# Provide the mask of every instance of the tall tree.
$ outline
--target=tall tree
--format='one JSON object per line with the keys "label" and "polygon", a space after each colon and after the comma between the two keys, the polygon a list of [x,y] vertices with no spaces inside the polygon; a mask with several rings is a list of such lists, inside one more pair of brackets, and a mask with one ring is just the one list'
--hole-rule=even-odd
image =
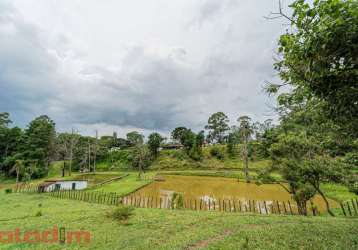
{"label": "tall tree", "polygon": [[358,84],[358,62],[357,58],[358,52],[358,2],[354,0],[316,0],[311,4],[303,0],[296,0],[290,6],[293,10],[291,15],[284,13],[281,7],[277,13],[273,13],[272,18],[282,17],[290,22],[292,28],[280,37],[278,51],[280,56],[275,66],[284,84],[268,84],[268,91],[275,94],[283,85],[290,85],[292,91],[288,94],[292,100],[304,102],[316,99],[322,102],[326,113],[336,123],[342,125],[353,137],[358,138]]}
{"label": "tall tree", "polygon": [[76,134],[72,128],[72,133],[60,133],[57,137],[57,152],[60,157],[61,160],[65,161],[69,161],[69,167],[68,172],[69,170],[69,176],[71,176],[72,172],[73,159],[74,155],[74,149],[78,143],[80,135]]}
{"label": "tall tree", "polygon": [[208,124],[205,127],[205,129],[209,130],[209,136],[210,140],[211,140],[218,143],[223,143],[224,141],[225,133],[230,129],[228,124],[229,120],[227,116],[222,112],[216,112],[210,116],[208,120]]}
{"label": "tall tree", "polygon": [[161,144],[164,139],[160,134],[156,133],[153,133],[149,135],[148,140],[148,146],[151,153],[154,158],[157,157],[158,153],[159,153],[159,149]]}
{"label": "tall tree", "polygon": [[227,152],[230,157],[235,157],[237,153],[237,145],[239,144],[240,140],[240,136],[238,128],[235,126],[233,126],[228,136],[227,143]]}
{"label": "tall tree", "polygon": [[48,116],[44,115],[34,119],[30,123],[25,131],[26,144],[26,148],[25,155],[26,153],[26,158],[33,161],[34,166],[36,166],[36,175],[42,176],[48,173],[49,165],[54,156],[55,152],[55,139],[56,133],[55,128],[55,124]]}
{"label": "tall tree", "polygon": [[238,118],[239,126],[238,125],[239,133],[240,137],[243,144],[242,155],[243,155],[244,165],[244,172],[247,183],[248,182],[250,181],[249,173],[248,158],[249,153],[248,150],[249,141],[254,131],[253,129],[253,125],[251,121],[251,118],[247,116],[242,116]]}
{"label": "tall tree", "polygon": [[138,175],[139,179],[141,179],[144,171],[151,163],[151,155],[149,150],[147,146],[146,145],[142,145],[138,144],[134,147],[133,154],[132,165],[133,167],[138,169],[139,173]]}
{"label": "tall tree", "polygon": [[187,128],[183,127],[176,127],[171,133],[171,135],[172,139],[177,141],[181,143],[182,145],[184,141],[184,138],[188,130]]}
{"label": "tall tree", "polygon": [[128,133],[127,132],[126,138],[127,136],[127,141],[129,142],[131,146],[139,145],[143,144],[144,140],[144,136],[138,132],[137,131],[133,131]]}

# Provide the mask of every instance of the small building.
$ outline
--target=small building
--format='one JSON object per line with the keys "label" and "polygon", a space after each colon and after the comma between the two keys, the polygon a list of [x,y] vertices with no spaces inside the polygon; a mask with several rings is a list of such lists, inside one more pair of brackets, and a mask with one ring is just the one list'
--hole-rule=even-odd
{"label": "small building", "polygon": [[39,192],[49,192],[59,190],[82,190],[86,188],[87,188],[87,181],[75,180],[49,180],[39,185]]}

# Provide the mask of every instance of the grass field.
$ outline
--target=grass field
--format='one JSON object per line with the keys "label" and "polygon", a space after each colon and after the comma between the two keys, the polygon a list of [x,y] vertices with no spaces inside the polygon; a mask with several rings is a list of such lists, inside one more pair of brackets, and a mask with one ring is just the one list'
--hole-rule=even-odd
{"label": "grass field", "polygon": [[[19,227],[22,231],[52,229],[54,225],[65,228],[69,231],[85,230],[91,232],[91,242],[87,244],[73,244],[69,245],[49,244],[0,244],[0,249],[131,249],[253,249],[358,249],[358,219],[353,219],[322,217],[274,216],[244,215],[229,213],[150,209],[136,209],[126,225],[106,216],[113,208],[108,206],[54,198],[45,195],[31,194],[6,194],[0,192],[0,211],[7,211],[0,213],[0,231],[11,230]],[[40,210],[43,216],[35,216]]]}
{"label": "grass field", "polygon": [[156,172],[152,172],[144,174],[143,179],[139,180],[138,178],[138,174],[136,173],[130,172],[127,176],[122,179],[113,182],[99,187],[93,190],[97,191],[110,192],[114,192],[118,194],[119,195],[125,195],[138,189],[145,185],[150,183]]}

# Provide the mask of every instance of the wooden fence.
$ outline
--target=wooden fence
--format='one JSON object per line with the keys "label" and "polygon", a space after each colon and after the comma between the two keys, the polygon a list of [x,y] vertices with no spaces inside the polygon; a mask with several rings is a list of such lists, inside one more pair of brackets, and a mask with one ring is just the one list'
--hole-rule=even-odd
{"label": "wooden fence", "polygon": [[122,197],[116,193],[98,192],[99,191],[81,190],[59,189],[52,190],[49,192],[43,192],[40,185],[23,185],[18,187],[13,191],[21,193],[41,193],[46,194],[53,197],[60,198],[76,200],[94,203],[109,205],[119,205],[122,201]]}
{"label": "wooden fence", "polygon": [[[134,194],[125,196],[124,197],[116,193],[101,192],[86,190],[63,190],[58,189],[50,192],[45,192],[50,196],[60,198],[70,199],[100,204],[113,205],[117,205],[122,204],[142,208],[175,209],[181,209],[203,211],[241,212],[242,213],[273,214],[294,215],[298,215],[297,206],[289,201],[269,201],[246,200],[244,201],[240,200],[220,199],[216,200],[212,199],[187,199],[183,198],[182,200],[176,199],[174,201],[169,197],[157,197],[139,196]],[[344,216],[358,216],[358,199],[353,199],[340,204]],[[29,193],[42,193],[40,186],[30,185],[22,185],[15,188],[14,192]],[[313,206],[308,204],[308,213],[314,216],[319,215],[319,211]]]}
{"label": "wooden fence", "polygon": [[173,201],[170,197],[147,197],[131,195],[129,196],[123,197],[122,203],[125,205],[144,208],[174,209],[181,209],[203,211],[211,211],[234,212],[239,212],[243,213],[247,212],[251,213],[268,214],[282,214],[291,215],[298,214],[296,207],[289,201],[286,202],[282,201],[277,201],[271,202],[251,200],[238,200],[220,199],[216,200],[206,199],[184,199],[180,203],[178,199]]}
{"label": "wooden fence", "polygon": [[344,215],[345,216],[358,216],[358,199],[352,199],[345,202],[341,203],[340,204],[341,208]]}

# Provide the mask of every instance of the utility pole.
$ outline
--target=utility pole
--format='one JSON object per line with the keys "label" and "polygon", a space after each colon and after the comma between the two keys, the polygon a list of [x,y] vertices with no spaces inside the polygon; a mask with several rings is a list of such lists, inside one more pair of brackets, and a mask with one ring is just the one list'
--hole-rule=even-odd
{"label": "utility pole", "polygon": [[71,132],[70,147],[70,157],[69,172],[69,176],[71,176],[72,168],[73,151],[74,137],[73,139],[74,133],[74,129],[72,128]]}
{"label": "utility pole", "polygon": [[94,154],[94,173],[96,173],[96,161],[97,149],[98,135],[98,130],[95,131],[96,135],[95,143]]}
{"label": "utility pole", "polygon": [[90,157],[91,159],[90,155],[91,151],[90,144],[90,140],[88,137],[88,167],[90,172],[91,170],[91,164],[90,159],[91,161]]}

